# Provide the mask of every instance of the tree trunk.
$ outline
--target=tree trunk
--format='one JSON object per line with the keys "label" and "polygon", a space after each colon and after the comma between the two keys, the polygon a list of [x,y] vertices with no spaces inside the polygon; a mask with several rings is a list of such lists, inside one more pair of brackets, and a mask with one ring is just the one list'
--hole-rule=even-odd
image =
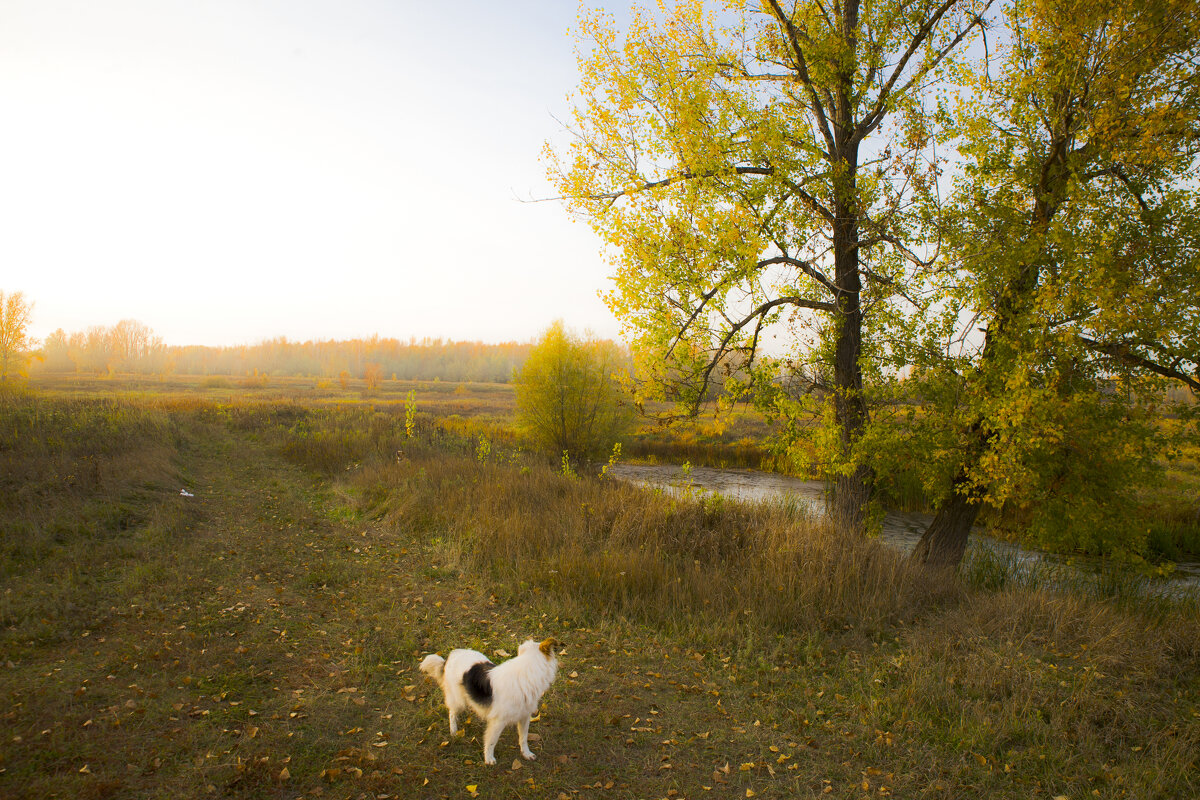
{"label": "tree trunk", "polygon": [[[863,395],[861,366],[859,362],[861,351],[861,312],[857,306],[859,295],[857,290],[858,274],[855,268],[847,282],[855,284],[855,288],[846,292],[849,298],[844,298],[835,347],[835,418],[838,426],[842,458],[853,458],[853,447],[868,422],[868,413]],[[839,474],[834,483],[831,512],[835,526],[847,534],[865,535],[866,506],[871,500],[874,472],[865,464],[857,463],[850,474]]]}
{"label": "tree trunk", "polygon": [[828,513],[837,529],[853,535],[864,535],[866,526],[866,508],[871,498],[873,483],[873,473],[867,466],[859,464],[851,475],[839,475],[834,482],[833,493]]}
{"label": "tree trunk", "polygon": [[[974,420],[967,433],[968,446],[958,473],[954,479],[951,498],[937,509],[934,519],[910,555],[915,562],[933,567],[957,567],[961,562],[970,533],[980,510],[978,490],[967,485],[967,470],[979,464],[991,444],[987,419],[981,416]],[[987,386],[986,378],[997,363],[1003,364],[1012,345],[1007,340],[1008,331],[1022,328],[1022,319],[1039,284],[1041,272],[1039,259],[1034,259],[1021,266],[1006,286],[996,304],[994,320],[987,326],[979,369],[988,393],[1003,391],[1001,386]],[[1031,231],[1043,232],[1058,210],[1071,173],[1068,167],[1069,139],[1061,135],[1052,144],[1044,161],[1030,223]]]}
{"label": "tree trunk", "polygon": [[[864,395],[861,360],[862,350],[862,324],[860,259],[858,217],[855,205],[856,193],[857,145],[846,144],[841,169],[845,177],[843,192],[835,204],[836,216],[833,226],[833,243],[838,311],[836,337],[834,343],[834,410],[839,432],[842,458],[858,459],[853,455],[853,448],[870,419]],[[866,508],[872,496],[874,473],[866,464],[856,463],[851,474],[838,476],[834,484],[830,514],[836,527],[849,535],[865,535]]]}
{"label": "tree trunk", "polygon": [[935,568],[956,568],[962,560],[971,530],[980,511],[980,503],[966,494],[955,493],[950,500],[939,508],[933,520],[912,552],[911,559],[916,563]]}

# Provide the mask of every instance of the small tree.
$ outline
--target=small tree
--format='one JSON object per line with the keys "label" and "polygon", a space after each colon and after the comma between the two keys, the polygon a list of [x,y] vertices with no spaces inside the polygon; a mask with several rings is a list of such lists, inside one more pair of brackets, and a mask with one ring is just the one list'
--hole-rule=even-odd
{"label": "small tree", "polygon": [[376,391],[380,386],[383,374],[382,367],[379,363],[369,362],[365,365],[364,372],[364,378],[367,391],[372,392]]}
{"label": "small tree", "polygon": [[32,305],[26,302],[22,292],[6,293],[0,289],[0,382],[22,374],[28,359],[28,352],[35,342],[27,336],[27,329],[31,319]]}
{"label": "small tree", "polygon": [[543,334],[516,377],[517,425],[522,432],[539,449],[556,456],[566,451],[573,459],[593,460],[606,454],[629,430],[633,421],[633,410],[623,399],[620,388],[612,376],[623,360],[620,351],[612,342],[577,338],[568,332],[561,321],[557,321]]}

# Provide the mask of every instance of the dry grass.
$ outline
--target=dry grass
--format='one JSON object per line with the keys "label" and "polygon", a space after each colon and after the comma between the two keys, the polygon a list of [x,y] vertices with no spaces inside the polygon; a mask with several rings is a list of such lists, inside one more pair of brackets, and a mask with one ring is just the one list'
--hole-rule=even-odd
{"label": "dry grass", "polygon": [[[60,397],[87,398],[134,396],[148,403],[191,403],[200,399],[233,409],[248,404],[290,404],[329,409],[364,408],[393,416],[402,414],[410,392],[414,392],[420,419],[456,437],[515,450],[520,444],[513,425],[514,401],[512,385],[471,382],[384,380],[373,390],[361,379],[350,379],[344,388],[333,379],[265,376],[104,376],[67,374],[37,376],[32,384],[41,392]],[[622,448],[625,459],[702,466],[763,469],[798,475],[796,461],[776,454],[762,444],[772,435],[772,426],[753,408],[742,406],[718,416],[711,406],[697,418],[666,427],[647,420]],[[1200,449],[1193,445],[1183,447],[1170,464],[1165,484],[1147,493],[1141,500],[1142,516],[1150,526],[1146,557],[1151,560],[1193,560],[1200,552]],[[911,511],[928,510],[928,501],[916,472],[900,471],[882,478],[877,486],[880,502],[890,508]],[[652,407],[654,413],[669,412],[667,405]],[[804,471],[803,477],[821,478],[819,474]],[[1164,420],[1163,425],[1179,426],[1176,421]]]}
{"label": "dry grass", "polygon": [[[1200,754],[1200,727],[1196,723],[1195,691],[1199,628],[1193,615],[1157,622],[1073,595],[1007,590],[973,596],[906,636],[906,659],[888,703],[904,713],[920,736],[986,757],[989,766],[1036,777],[1044,786],[1065,778],[1074,796],[1095,791],[1104,796],[1188,796],[1196,790],[1177,780],[1180,773],[1195,774]],[[1092,761],[1087,769],[1064,777],[1064,764],[1049,753],[1070,753],[1075,764]]]}
{"label": "dry grass", "polygon": [[617,615],[689,635],[732,640],[744,636],[748,619],[764,637],[856,625],[873,630],[914,614],[951,588],[916,572],[896,553],[870,541],[846,541],[797,508],[724,502],[716,496],[682,498],[646,492],[619,482],[568,477],[536,463],[515,469],[509,464],[482,463],[465,456],[425,450],[403,461],[357,472],[353,480],[366,496],[384,499],[374,513],[390,525],[417,525],[438,532],[442,558],[463,573],[487,573],[514,601],[540,591],[589,621]]}
{"label": "dry grass", "polygon": [[[674,498],[594,479],[565,477],[498,444],[487,452],[423,418],[418,438],[404,437],[403,412],[371,404],[246,396],[209,398],[207,389],[100,399],[10,396],[0,416],[4,494],[0,648],[0,797],[467,797],[469,785],[482,797],[787,797],[1190,797],[1200,792],[1200,627],[1194,605],[1162,603],[1149,612],[1075,594],[1008,586],[993,592],[923,575],[870,543],[843,543],[793,509]],[[482,767],[476,723],[461,740],[446,739],[444,712],[415,669],[422,653],[466,645],[490,652],[548,632],[567,642],[562,671],[536,724],[538,761],[510,768],[514,739],[501,739],[499,768]],[[86,466],[87,482],[72,486],[57,480]]]}
{"label": "dry grass", "polygon": [[[630,458],[652,462],[681,463],[727,468],[772,469],[776,464],[777,458],[763,446],[773,430],[762,416],[751,409],[741,407],[717,416],[715,407],[709,407],[696,419],[677,422],[669,427],[646,420],[626,446],[625,452]],[[655,413],[665,413],[670,410],[664,406],[655,409]]]}

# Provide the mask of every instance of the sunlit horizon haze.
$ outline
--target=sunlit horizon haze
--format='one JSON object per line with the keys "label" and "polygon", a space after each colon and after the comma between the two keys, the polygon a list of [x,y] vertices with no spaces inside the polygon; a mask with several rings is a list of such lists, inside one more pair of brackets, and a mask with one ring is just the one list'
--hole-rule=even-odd
{"label": "sunlit horizon haze", "polygon": [[273,339],[436,338],[488,342],[529,341],[558,317],[571,327],[615,339],[620,327],[597,294],[609,286],[600,241],[556,201],[526,202],[553,195],[540,154],[546,140],[562,142],[577,74],[572,28],[579,10],[574,3],[544,2],[433,4],[408,1],[185,0],[0,0],[0,290],[22,292],[33,307],[30,334],[40,340],[59,327],[71,333],[134,318],[170,345],[239,345]]}

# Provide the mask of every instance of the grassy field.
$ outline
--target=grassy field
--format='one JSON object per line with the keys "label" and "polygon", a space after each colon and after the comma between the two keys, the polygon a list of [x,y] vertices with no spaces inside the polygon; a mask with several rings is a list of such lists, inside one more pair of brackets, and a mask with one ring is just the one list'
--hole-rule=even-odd
{"label": "grassy field", "polygon": [[[995,590],[954,577],[925,575],[872,542],[846,543],[795,509],[667,497],[588,477],[566,476],[513,450],[503,434],[506,394],[437,384],[389,385],[369,396],[354,387],[179,380],[136,385],[72,380],[0,397],[0,797],[561,798],[838,797],[1179,798],[1200,795],[1200,619],[1195,602],[1134,602],[1008,585]],[[492,654],[550,634],[565,643],[560,674],[533,726],[536,762],[520,761],[511,729],[501,738],[496,768],[482,765],[479,722],[451,740],[439,694],[416,670],[422,654],[468,645]],[[416,436],[405,433],[406,392],[417,392]]]}

